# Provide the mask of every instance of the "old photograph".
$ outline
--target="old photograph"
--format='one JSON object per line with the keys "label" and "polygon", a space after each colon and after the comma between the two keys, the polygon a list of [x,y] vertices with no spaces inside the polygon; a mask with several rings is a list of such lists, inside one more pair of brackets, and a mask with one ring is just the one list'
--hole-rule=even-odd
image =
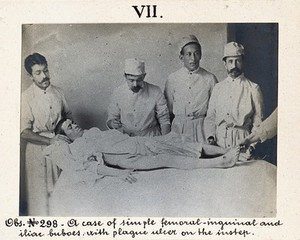
{"label": "old photograph", "polygon": [[249,218],[276,217],[277,207],[277,118],[278,94],[278,23],[259,22],[255,23],[128,23],[76,24],[22,24],[21,77],[19,211],[20,216],[82,216],[105,217],[109,216],[194,217],[238,217]]}

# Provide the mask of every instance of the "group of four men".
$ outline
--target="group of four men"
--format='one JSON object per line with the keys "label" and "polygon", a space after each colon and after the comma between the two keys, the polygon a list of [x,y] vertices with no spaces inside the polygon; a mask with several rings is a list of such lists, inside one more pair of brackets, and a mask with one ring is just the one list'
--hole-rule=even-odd
{"label": "group of four men", "polygon": [[[108,110],[107,126],[112,129],[116,129],[131,136],[153,136],[164,135],[172,131],[178,133],[195,142],[206,142],[212,145],[216,144],[224,148],[229,148],[238,144],[238,140],[243,138],[250,134],[252,128],[259,124],[262,120],[263,104],[262,95],[258,85],[245,78],[243,71],[244,47],[240,44],[232,42],[225,45],[223,60],[229,76],[223,81],[217,84],[217,80],[215,76],[199,66],[202,54],[201,46],[197,38],[192,34],[181,39],[180,48],[180,59],[183,63],[183,67],[174,73],[170,75],[166,83],[164,94],[159,87],[144,81],[146,74],[144,62],[138,59],[126,59],[124,75],[126,82],[114,91]],[[45,146],[49,145],[59,140],[70,141],[66,136],[53,134],[56,124],[63,118],[73,119],[61,89],[51,85],[47,61],[42,55],[35,53],[26,58],[25,67],[33,83],[22,95],[21,137],[28,142],[26,149],[26,165],[27,197],[29,215],[47,215],[48,196],[58,175],[58,169],[51,161],[43,156],[42,152]]]}

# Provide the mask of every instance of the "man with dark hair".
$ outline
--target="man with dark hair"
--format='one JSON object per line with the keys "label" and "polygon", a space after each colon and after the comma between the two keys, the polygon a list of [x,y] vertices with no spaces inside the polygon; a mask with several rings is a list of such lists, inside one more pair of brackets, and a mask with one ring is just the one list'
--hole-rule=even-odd
{"label": "man with dark hair", "polygon": [[183,67],[169,76],[165,86],[165,93],[171,118],[175,117],[172,123],[172,131],[182,134],[190,138],[196,142],[204,142],[205,139],[203,131],[203,122],[206,115],[209,100],[213,88],[217,82],[216,77],[211,73],[200,67],[200,62],[202,55],[201,46],[197,38],[193,35],[189,35],[182,38],[179,44],[180,59],[183,63]]}
{"label": "man with dark hair", "polygon": [[[88,130],[84,130],[74,123],[69,119],[62,119],[58,125],[55,131],[66,135],[73,143],[56,143],[48,147],[44,153],[50,157],[62,170],[69,173],[76,179],[82,180],[81,175],[86,179],[94,180],[100,177],[97,175],[105,175],[118,176],[120,173],[123,179],[133,183],[134,179],[129,172],[120,172],[107,168],[104,163],[126,169],[131,169],[144,170],[167,167],[170,168],[189,169],[202,168],[226,168],[234,166],[239,157],[239,147],[228,150],[215,146],[191,142],[180,135],[175,133],[170,133],[164,136],[150,137],[131,137],[116,130],[112,130],[102,131],[97,128],[92,128]],[[202,154],[209,156],[218,156],[213,158],[201,158]],[[86,171],[94,173],[94,176],[90,176]],[[75,177],[72,173],[76,172]]]}
{"label": "man with dark hair", "polygon": [[[263,97],[259,85],[251,81],[244,76],[243,67],[245,52],[243,45],[236,42],[230,42],[225,45],[223,59],[224,65],[228,75],[226,79],[216,85],[212,93],[205,122],[204,128],[209,144],[216,144],[224,148],[230,148],[239,145],[239,140],[240,140],[246,137],[261,123],[263,115]],[[247,152],[250,158],[251,146]]]}
{"label": "man with dark hair", "polygon": [[57,177],[58,172],[56,167],[52,165],[51,161],[47,161],[43,156],[42,152],[45,146],[49,145],[59,140],[69,141],[65,136],[54,134],[54,129],[59,120],[63,117],[71,118],[71,114],[63,93],[61,89],[55,86],[50,83],[50,77],[48,69],[48,64],[45,57],[38,53],[34,53],[25,59],[25,68],[30,78],[33,82],[31,86],[22,93],[21,108],[21,138],[27,142],[26,150],[25,169],[27,192],[28,215],[47,215],[48,207],[48,195],[52,191],[54,182]]}
{"label": "man with dark hair", "polygon": [[107,126],[111,129],[116,129],[131,136],[157,136],[166,134],[170,132],[170,125],[169,112],[167,106],[166,100],[160,88],[157,86],[144,81],[146,74],[144,61],[136,58],[125,60],[124,75],[126,83],[123,84],[114,90],[108,110],[108,115]]}

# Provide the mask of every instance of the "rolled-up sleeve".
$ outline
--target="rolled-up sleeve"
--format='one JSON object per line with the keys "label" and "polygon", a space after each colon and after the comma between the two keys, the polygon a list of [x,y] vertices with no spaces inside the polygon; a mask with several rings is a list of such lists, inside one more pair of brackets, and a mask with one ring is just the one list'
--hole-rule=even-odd
{"label": "rolled-up sleeve", "polygon": [[162,94],[161,89],[157,95],[156,100],[156,104],[155,108],[156,114],[157,119],[160,125],[161,126],[169,124],[170,126],[170,120],[169,111],[167,106],[167,102],[164,95]]}

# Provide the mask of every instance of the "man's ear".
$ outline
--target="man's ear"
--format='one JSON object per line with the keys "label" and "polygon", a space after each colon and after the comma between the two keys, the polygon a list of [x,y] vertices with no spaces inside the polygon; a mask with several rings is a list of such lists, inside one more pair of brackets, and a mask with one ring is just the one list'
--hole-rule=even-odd
{"label": "man's ear", "polygon": [[226,57],[223,61],[223,62],[225,69],[227,69],[226,64]]}
{"label": "man's ear", "polygon": [[183,61],[183,54],[180,54],[179,57],[180,60]]}

